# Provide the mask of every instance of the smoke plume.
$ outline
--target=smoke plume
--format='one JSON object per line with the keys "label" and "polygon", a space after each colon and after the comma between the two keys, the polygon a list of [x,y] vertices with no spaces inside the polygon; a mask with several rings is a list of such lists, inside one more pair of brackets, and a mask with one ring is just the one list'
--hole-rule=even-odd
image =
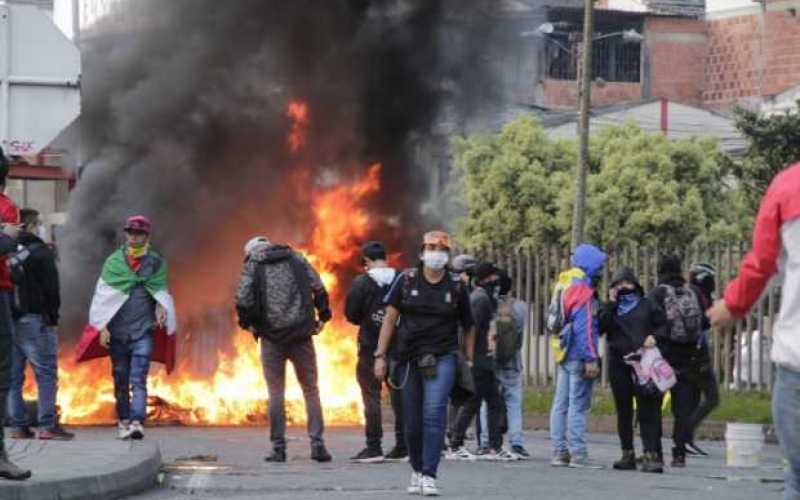
{"label": "smoke plume", "polygon": [[[430,133],[445,103],[456,122],[473,115],[492,84],[478,54],[493,30],[483,10],[493,2],[418,0],[126,0],[117,7],[123,15],[101,22],[84,37],[83,107],[82,122],[85,165],[71,199],[70,219],[61,242],[66,319],[77,326],[85,320],[93,286],[105,257],[119,242],[123,218],[139,212],[153,219],[155,245],[170,260],[173,285],[183,310],[193,311],[227,302],[241,262],[241,247],[246,238],[262,232],[275,241],[302,242],[310,233],[308,207],[314,188],[354,177],[375,161],[383,164],[381,202],[371,209],[381,233],[372,236],[401,246],[427,228],[419,224],[419,203],[427,192],[430,165],[419,164],[418,143]],[[296,99],[309,103],[308,149],[291,159],[285,141],[292,122],[286,114],[287,104]]]}

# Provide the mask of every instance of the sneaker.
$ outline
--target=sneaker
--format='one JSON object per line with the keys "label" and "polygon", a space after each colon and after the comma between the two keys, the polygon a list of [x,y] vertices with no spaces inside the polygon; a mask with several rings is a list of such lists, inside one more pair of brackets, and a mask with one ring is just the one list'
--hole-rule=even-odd
{"label": "sneaker", "polygon": [[572,457],[569,462],[569,467],[579,469],[603,469],[604,467],[589,460],[588,456],[578,456],[576,457]]}
{"label": "sneaker", "polygon": [[130,427],[130,438],[134,440],[142,440],[144,437],[144,432],[143,425],[138,421],[132,421]]}
{"label": "sneaker", "polygon": [[408,460],[408,453],[406,449],[395,446],[388,454],[384,455],[384,459],[389,462],[402,462]]}
{"label": "sneaker", "polygon": [[708,453],[700,448],[693,442],[686,443],[686,454],[696,456],[708,457],[709,455]]}
{"label": "sneaker", "polygon": [[72,441],[75,437],[75,434],[68,432],[61,427],[57,427],[49,428],[39,432],[38,438],[42,440]]}
{"label": "sneaker", "polygon": [[326,448],[324,444],[320,444],[312,447],[311,459],[321,463],[332,462],[332,457]]}
{"label": "sneaker", "polygon": [[519,445],[515,445],[513,446],[512,447],[512,452],[521,460],[527,460],[531,458],[530,454],[523,446]]}
{"label": "sneaker", "polygon": [[131,435],[130,424],[122,421],[118,423],[118,439],[122,440],[126,440],[130,439]]}
{"label": "sneaker", "polygon": [[13,439],[36,439],[36,434],[30,430],[28,426],[24,427],[17,428],[11,431],[10,436]]}
{"label": "sneaker", "polygon": [[551,466],[556,467],[568,467],[570,463],[571,458],[568,452],[563,452],[559,453],[555,453],[551,461]]}
{"label": "sneaker", "polygon": [[449,454],[445,457],[449,460],[466,461],[474,461],[478,458],[463,446],[461,446],[455,449],[451,449]]}
{"label": "sneaker", "polygon": [[439,496],[439,491],[436,486],[435,479],[429,476],[422,476],[421,481],[421,492],[422,496]]}
{"label": "sneaker", "polygon": [[29,479],[32,474],[30,470],[22,469],[10,461],[6,453],[4,452],[0,452],[0,478],[19,481]]}
{"label": "sneaker", "polygon": [[475,453],[475,456],[478,457],[488,454],[491,450],[488,446],[484,446],[478,448]]}
{"label": "sneaker", "polygon": [[364,449],[356,455],[351,457],[351,461],[361,463],[379,463],[384,461],[382,450],[378,449],[373,449],[368,447]]}
{"label": "sneaker", "polygon": [[272,463],[285,463],[287,459],[285,449],[274,449],[271,455],[265,457],[264,461]]}
{"label": "sneaker", "polygon": [[422,473],[412,472],[410,483],[407,489],[407,493],[415,495],[421,495],[422,493],[421,487],[422,477]]}
{"label": "sneaker", "polygon": [[496,452],[496,456],[495,460],[504,462],[520,460],[520,457],[513,453],[505,449],[501,449]]}

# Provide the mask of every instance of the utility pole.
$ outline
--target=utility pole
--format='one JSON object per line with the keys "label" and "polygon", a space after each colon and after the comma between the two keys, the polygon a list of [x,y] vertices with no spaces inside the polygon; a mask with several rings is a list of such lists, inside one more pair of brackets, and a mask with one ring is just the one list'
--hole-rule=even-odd
{"label": "utility pole", "polygon": [[589,115],[591,104],[592,65],[592,44],[594,29],[594,0],[585,0],[584,32],[581,44],[581,67],[579,71],[579,93],[580,117],[578,124],[579,146],[579,152],[575,178],[575,194],[571,241],[571,245],[573,249],[583,241],[584,237],[586,197],[586,188],[589,163]]}

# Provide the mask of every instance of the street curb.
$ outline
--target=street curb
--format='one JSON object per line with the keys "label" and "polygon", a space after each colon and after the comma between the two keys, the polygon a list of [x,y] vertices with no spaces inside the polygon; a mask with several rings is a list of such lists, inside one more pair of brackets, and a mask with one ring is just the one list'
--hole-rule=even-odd
{"label": "street curb", "polygon": [[34,469],[34,480],[23,482],[3,481],[0,485],[0,496],[4,500],[109,500],[131,495],[150,489],[156,485],[162,462],[160,450],[156,443],[142,443],[149,448],[144,459],[128,467],[122,467],[112,471],[78,477],[36,482]]}

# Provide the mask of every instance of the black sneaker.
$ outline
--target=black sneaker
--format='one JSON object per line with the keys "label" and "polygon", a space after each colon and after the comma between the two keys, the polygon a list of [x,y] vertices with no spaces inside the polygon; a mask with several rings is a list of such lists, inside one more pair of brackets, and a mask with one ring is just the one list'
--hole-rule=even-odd
{"label": "black sneaker", "polygon": [[264,458],[265,462],[276,463],[285,463],[287,459],[286,456],[286,451],[283,449],[274,449],[271,455]]}
{"label": "black sneaker", "polygon": [[408,460],[408,453],[406,449],[395,446],[389,453],[384,456],[385,460],[388,461],[398,462]]}
{"label": "black sneaker", "polygon": [[312,446],[311,458],[316,461],[322,463],[329,462],[333,459],[331,455],[323,444]]}
{"label": "black sneaker", "polygon": [[530,454],[523,446],[519,445],[516,445],[512,446],[512,452],[518,456],[523,460],[526,460],[531,458]]}
{"label": "black sneaker", "polygon": [[367,447],[360,452],[356,456],[351,457],[351,461],[361,463],[379,463],[384,461],[382,450]]}
{"label": "black sneaker", "polygon": [[686,451],[685,449],[687,455],[697,456],[701,456],[705,457],[709,456],[707,452],[698,447],[695,443],[691,442],[686,444]]}

